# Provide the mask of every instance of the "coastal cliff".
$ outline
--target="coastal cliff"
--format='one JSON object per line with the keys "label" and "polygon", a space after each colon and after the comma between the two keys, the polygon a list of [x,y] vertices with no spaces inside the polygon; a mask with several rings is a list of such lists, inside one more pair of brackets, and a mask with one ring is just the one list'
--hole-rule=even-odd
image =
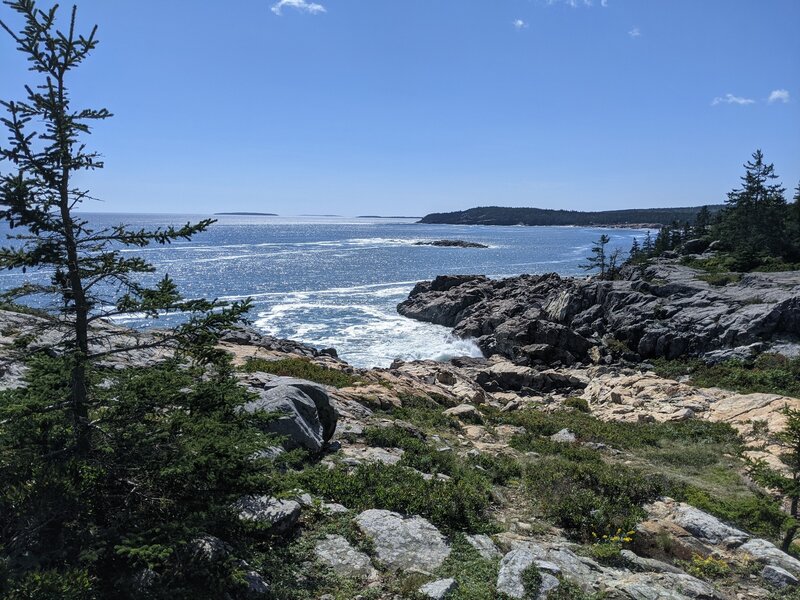
{"label": "coastal cliff", "polygon": [[451,327],[457,336],[474,338],[487,357],[498,354],[522,364],[570,364],[589,361],[599,362],[615,353],[631,362],[662,357],[669,359],[694,356],[713,362],[735,357],[748,358],[765,351],[797,353],[800,330],[800,278],[796,272],[749,273],[719,282],[704,273],[663,258],[644,268],[626,267],[621,280],[607,281],[585,278],[565,278],[556,274],[519,276],[495,281],[482,276],[446,276],[418,284],[397,310],[404,316]]}

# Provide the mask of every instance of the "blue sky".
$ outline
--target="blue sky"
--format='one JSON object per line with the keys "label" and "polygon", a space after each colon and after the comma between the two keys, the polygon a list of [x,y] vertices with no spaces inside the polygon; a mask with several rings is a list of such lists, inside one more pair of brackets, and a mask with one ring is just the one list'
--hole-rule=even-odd
{"label": "blue sky", "polygon": [[[721,202],[742,173],[741,164],[760,146],[791,192],[800,179],[800,7],[798,0],[310,0],[207,2],[193,0],[85,0],[79,3],[79,24],[99,24],[100,46],[87,64],[75,73],[72,84],[75,101],[109,108],[116,116],[97,128],[90,142],[105,155],[106,169],[81,182],[104,200],[85,209],[118,212],[207,212],[239,210],[296,214],[311,213],[416,215],[489,204],[590,210],[647,206],[677,206]],[[0,98],[20,98],[30,76],[7,36],[0,38]],[[3,20],[17,22],[4,5],[0,10]]]}

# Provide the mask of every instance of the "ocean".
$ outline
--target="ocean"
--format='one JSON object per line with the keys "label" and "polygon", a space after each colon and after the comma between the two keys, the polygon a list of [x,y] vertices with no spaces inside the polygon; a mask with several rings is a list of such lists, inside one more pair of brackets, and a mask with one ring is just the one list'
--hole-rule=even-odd
{"label": "ocean", "polygon": [[[124,251],[141,255],[156,267],[155,278],[169,273],[185,296],[237,300],[252,297],[253,308],[249,318],[255,327],[268,334],[293,339],[319,347],[335,347],[343,359],[358,367],[387,366],[396,358],[445,360],[456,355],[481,356],[475,343],[453,337],[445,327],[417,322],[397,315],[396,304],[405,299],[416,282],[444,274],[483,274],[496,278],[524,273],[558,273],[562,275],[585,275],[580,266],[589,254],[591,245],[602,233],[611,236],[610,246],[628,250],[634,237],[643,238],[644,230],[567,227],[523,227],[432,225],[417,224],[414,219],[315,217],[217,216],[217,222],[206,232],[189,241]],[[96,226],[125,223],[135,227],[152,227],[196,221],[205,215],[129,214],[83,214]],[[5,290],[24,281],[47,278],[47,272],[10,272],[0,273],[0,287]],[[418,241],[431,241],[439,239],[459,239],[487,244],[489,248],[450,248],[413,245]],[[170,324],[171,319],[148,319],[138,315],[116,319],[118,323],[140,328]]]}

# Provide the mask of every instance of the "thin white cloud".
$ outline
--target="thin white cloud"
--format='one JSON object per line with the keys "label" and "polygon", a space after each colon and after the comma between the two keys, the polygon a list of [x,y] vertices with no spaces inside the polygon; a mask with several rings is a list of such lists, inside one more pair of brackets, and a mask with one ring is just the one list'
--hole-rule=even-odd
{"label": "thin white cloud", "polygon": [[513,27],[517,30],[521,30],[526,28],[529,26],[528,23],[521,19],[515,19],[512,23]]}
{"label": "thin white cloud", "polygon": [[278,16],[282,15],[283,8],[292,8],[301,12],[305,12],[311,14],[318,14],[327,12],[323,5],[313,2],[308,2],[305,0],[280,0],[271,7],[271,11]]}
{"label": "thin white cloud", "polygon": [[726,104],[747,105],[754,104],[755,100],[748,98],[735,96],[735,95],[729,93],[721,97],[717,97],[712,101],[711,105],[714,106],[721,104]]}
{"label": "thin white cloud", "polygon": [[640,27],[632,27],[634,28],[629,31],[628,30],[628,35],[632,38],[637,38],[641,36],[641,32],[639,28]]}
{"label": "thin white cloud", "polygon": [[769,103],[781,102],[782,103],[788,103],[790,100],[790,94],[788,90],[782,89],[776,89],[771,92],[768,99]]}
{"label": "thin white cloud", "polygon": [[607,8],[608,6],[608,0],[601,0],[600,4],[602,6],[600,7]]}

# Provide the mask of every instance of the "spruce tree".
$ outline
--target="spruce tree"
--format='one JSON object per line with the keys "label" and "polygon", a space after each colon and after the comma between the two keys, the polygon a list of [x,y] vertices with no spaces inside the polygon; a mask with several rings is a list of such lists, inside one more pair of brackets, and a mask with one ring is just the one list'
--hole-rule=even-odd
{"label": "spruce tree", "polygon": [[785,226],[787,211],[783,187],[778,183],[773,164],[765,163],[762,151],[757,149],[752,156],[752,160],[746,163],[741,187],[729,192],[721,224],[721,232],[728,246],[738,261],[738,266],[744,270],[754,267],[762,257],[781,257],[786,249]]}
{"label": "spruce tree", "polygon": [[791,520],[786,529],[782,543],[782,549],[787,552],[800,531],[800,411],[786,406],[780,411],[786,419],[785,428],[777,436],[782,451],[779,458],[784,468],[780,469],[772,467],[763,460],[751,461],[748,471],[755,481],[769,489],[781,493],[787,501]]}
{"label": "spruce tree", "polygon": [[792,260],[796,260],[800,259],[800,182],[795,190],[792,203],[788,208],[788,217],[787,221],[789,248],[789,255]]}
{"label": "spruce tree", "polygon": [[246,308],[245,303],[226,308],[213,301],[182,299],[173,281],[166,275],[151,288],[141,283],[139,276],[155,271],[142,257],[121,252],[126,247],[141,248],[151,244],[167,244],[205,231],[214,221],[208,220],[152,230],[130,228],[124,225],[97,229],[74,212],[87,200],[93,199],[89,191],[74,184],[75,175],[104,168],[99,153],[88,148],[86,139],[94,125],[112,116],[106,108],[74,108],[69,87],[72,74],[97,47],[96,26],[85,36],[76,31],[76,7],[72,8],[66,30],[56,29],[58,4],[46,11],[38,9],[34,0],[8,0],[3,2],[21,17],[24,25],[17,33],[3,20],[0,25],[13,38],[38,82],[25,88],[25,100],[0,100],[7,115],[0,120],[8,132],[8,141],[0,146],[0,180],[0,217],[20,233],[12,237],[10,245],[0,248],[0,268],[51,272],[50,282],[29,282],[3,293],[6,302],[33,296],[49,297],[55,314],[51,326],[66,330],[63,347],[56,349],[71,357],[70,406],[76,426],[76,448],[84,452],[91,441],[88,416],[90,399],[87,371],[90,361],[113,353],[126,352],[138,346],[109,347],[106,332],[101,334],[93,324],[103,318],[141,312],[154,318],[166,312],[180,312],[192,315],[181,327],[143,345],[161,344],[192,351],[206,359],[213,355],[214,333],[232,324]]}
{"label": "spruce tree", "polygon": [[706,236],[708,232],[708,229],[711,223],[711,216],[707,206],[703,206],[698,213],[691,233],[696,237],[700,238]]}
{"label": "spruce tree", "polygon": [[649,229],[646,233],[642,246],[642,251],[647,258],[652,257],[655,249],[653,240]]}
{"label": "spruce tree", "polygon": [[632,243],[631,248],[629,252],[629,260],[636,260],[639,256],[642,251],[639,243],[637,238],[634,237]]}
{"label": "spruce tree", "polygon": [[[12,598],[245,598],[247,564],[232,558],[213,562],[197,556],[195,540],[209,534],[229,541],[238,558],[247,559],[256,536],[243,528],[233,504],[240,496],[271,492],[271,466],[259,453],[276,442],[262,431],[265,416],[241,410],[252,397],[238,382],[225,355],[217,349],[218,335],[236,323],[249,303],[226,306],[215,301],[182,299],[173,281],[166,276],[150,287],[141,282],[155,269],[138,255],[121,251],[186,239],[209,228],[211,221],[152,230],[118,226],[97,228],[74,212],[91,194],[74,184],[74,175],[104,167],[99,155],[85,145],[94,124],[111,117],[108,109],[74,108],[69,87],[71,76],[97,46],[96,27],[86,35],[77,34],[75,7],[64,30],[56,29],[58,7],[40,11],[32,0],[4,1],[23,23],[18,33],[5,21],[0,22],[27,60],[37,83],[27,87],[24,101],[2,101],[8,138],[0,147],[0,216],[15,233],[0,253],[0,266],[40,276],[2,294],[10,302],[36,295],[51,312],[45,326],[64,340],[26,357],[26,385],[0,394],[0,596]],[[102,318],[134,312],[155,316],[179,311],[188,315],[179,327],[145,336],[122,335]],[[167,361],[147,368],[106,369],[100,358],[158,346],[167,347]]]}
{"label": "spruce tree", "polygon": [[609,235],[602,234],[598,240],[594,242],[591,250],[592,255],[587,258],[587,263],[579,266],[583,269],[589,271],[598,269],[600,278],[605,280],[609,265],[605,247],[610,241]]}

